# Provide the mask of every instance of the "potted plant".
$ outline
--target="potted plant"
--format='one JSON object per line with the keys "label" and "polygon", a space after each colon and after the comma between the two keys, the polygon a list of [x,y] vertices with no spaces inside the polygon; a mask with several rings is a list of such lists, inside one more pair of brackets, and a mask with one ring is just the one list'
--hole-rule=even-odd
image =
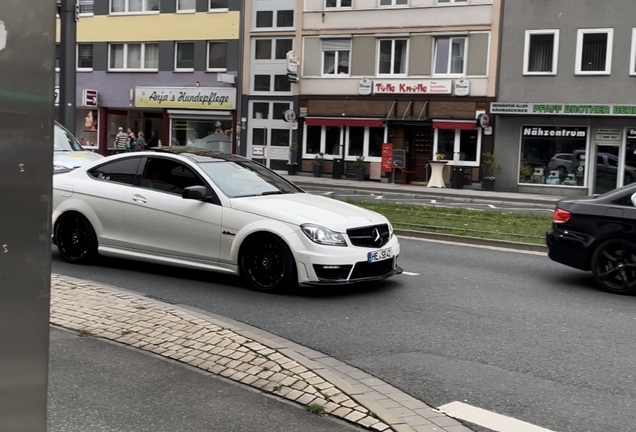
{"label": "potted plant", "polygon": [[324,153],[321,152],[316,155],[313,164],[313,171],[314,177],[321,177],[322,174],[322,170],[324,162]]}
{"label": "potted plant", "polygon": [[364,159],[365,159],[363,155],[361,155],[356,157],[356,160],[353,164],[356,169],[355,171],[356,175],[356,179],[359,181],[364,181],[366,172],[365,171],[365,166]]}
{"label": "potted plant", "polygon": [[482,189],[488,191],[494,191],[495,175],[495,170],[499,169],[502,166],[496,162],[496,152],[491,153],[487,152],[482,154],[482,172],[483,176],[482,183]]}
{"label": "potted plant", "polygon": [[292,143],[290,147],[289,160],[287,164],[288,174],[289,175],[296,175],[298,170],[297,157],[298,146],[296,143]]}
{"label": "potted plant", "polygon": [[445,159],[446,155],[443,153],[439,152],[435,154],[435,160],[438,161],[446,161]]}

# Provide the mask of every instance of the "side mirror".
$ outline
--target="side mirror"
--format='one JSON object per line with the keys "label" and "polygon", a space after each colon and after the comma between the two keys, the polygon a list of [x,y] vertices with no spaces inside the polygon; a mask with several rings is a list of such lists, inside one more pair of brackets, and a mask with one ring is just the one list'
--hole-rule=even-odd
{"label": "side mirror", "polygon": [[193,200],[206,201],[208,196],[206,187],[202,186],[191,186],[187,187],[183,190],[182,197],[184,199],[189,199]]}
{"label": "side mirror", "polygon": [[636,207],[636,193],[634,193],[633,195],[632,193],[631,200],[632,204]]}

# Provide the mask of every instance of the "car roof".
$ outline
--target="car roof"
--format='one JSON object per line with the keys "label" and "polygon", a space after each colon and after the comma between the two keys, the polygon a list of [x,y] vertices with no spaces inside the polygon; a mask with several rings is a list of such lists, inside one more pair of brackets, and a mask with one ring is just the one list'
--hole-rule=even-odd
{"label": "car roof", "polygon": [[238,155],[189,146],[173,146],[169,147],[160,147],[152,148],[151,150],[158,153],[166,153],[188,157],[192,161],[197,163],[204,162],[223,161],[240,162],[251,161],[251,159]]}

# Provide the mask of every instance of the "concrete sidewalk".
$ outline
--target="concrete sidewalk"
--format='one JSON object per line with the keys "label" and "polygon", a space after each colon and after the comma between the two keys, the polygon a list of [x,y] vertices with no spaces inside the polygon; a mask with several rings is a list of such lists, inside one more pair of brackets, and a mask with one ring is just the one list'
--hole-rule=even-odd
{"label": "concrete sidewalk", "polygon": [[[258,389],[350,423],[374,431],[419,432],[470,432],[466,426],[392,386],[362,371],[326,355],[252,327],[231,320],[181,306],[167,304],[117,288],[53,274],[51,285],[51,324],[89,336],[111,340],[150,352]],[[256,424],[253,430],[264,430]]]}
{"label": "concrete sidewalk", "polygon": [[484,203],[497,205],[514,204],[524,206],[554,207],[559,200],[566,197],[564,196],[487,191],[473,189],[429,188],[422,186],[403,184],[382,183],[377,181],[358,181],[346,179],[335,179],[326,176],[316,177],[304,173],[293,176],[281,173],[282,176],[309,191],[317,190],[324,191],[334,191],[366,194],[373,193],[377,195],[398,196],[409,198],[433,199],[444,202],[457,202]]}

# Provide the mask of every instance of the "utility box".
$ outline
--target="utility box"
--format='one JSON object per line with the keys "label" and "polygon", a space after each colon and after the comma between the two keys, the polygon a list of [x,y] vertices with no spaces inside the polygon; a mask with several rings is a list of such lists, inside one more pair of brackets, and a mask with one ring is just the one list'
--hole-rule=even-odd
{"label": "utility box", "polygon": [[456,189],[463,189],[465,181],[464,178],[464,172],[465,168],[462,166],[451,166],[451,188]]}

